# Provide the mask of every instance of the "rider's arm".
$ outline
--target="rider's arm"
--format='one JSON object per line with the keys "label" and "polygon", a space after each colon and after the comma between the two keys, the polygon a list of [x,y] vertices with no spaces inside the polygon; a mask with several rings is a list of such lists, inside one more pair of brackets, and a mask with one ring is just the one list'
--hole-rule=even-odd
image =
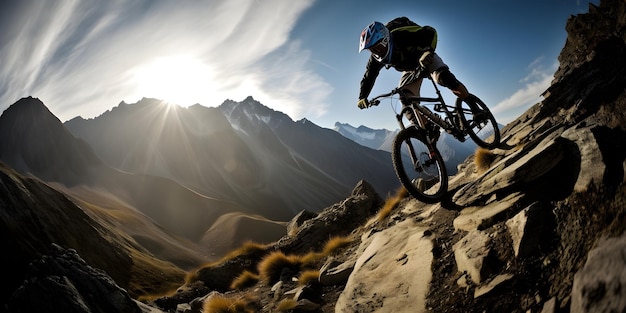
{"label": "rider's arm", "polygon": [[383,64],[377,61],[371,56],[370,57],[366,66],[366,70],[362,79],[360,86],[359,99],[366,99],[369,95],[373,87],[377,77],[384,66]]}

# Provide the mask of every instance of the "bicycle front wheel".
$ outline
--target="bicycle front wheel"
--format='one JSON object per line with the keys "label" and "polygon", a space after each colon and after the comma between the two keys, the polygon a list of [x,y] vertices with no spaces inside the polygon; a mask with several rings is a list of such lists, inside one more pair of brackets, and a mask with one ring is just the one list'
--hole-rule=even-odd
{"label": "bicycle front wheel", "polygon": [[447,192],[448,184],[448,178],[443,159],[435,146],[426,144],[425,130],[414,127],[410,127],[400,131],[394,139],[392,148],[392,161],[397,176],[403,185],[412,196],[421,201],[427,203],[435,203],[440,201]]}
{"label": "bicycle front wheel", "polygon": [[483,101],[471,94],[465,100],[457,99],[456,104],[457,112],[465,131],[478,146],[489,149],[496,148],[500,143],[500,132],[496,121],[493,115]]}

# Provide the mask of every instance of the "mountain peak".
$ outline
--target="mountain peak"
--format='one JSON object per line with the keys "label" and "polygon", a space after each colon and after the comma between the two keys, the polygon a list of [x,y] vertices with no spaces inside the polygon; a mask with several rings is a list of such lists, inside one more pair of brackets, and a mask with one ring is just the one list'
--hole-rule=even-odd
{"label": "mountain peak", "polygon": [[48,109],[40,99],[29,96],[20,99],[8,108],[3,112],[2,116],[9,115],[7,116],[24,115],[36,116],[45,115],[55,117]]}
{"label": "mountain peak", "polygon": [[28,130],[31,134],[39,130],[47,130],[46,132],[53,130],[58,131],[63,127],[61,121],[53,114],[49,110],[40,99],[29,96],[21,99],[16,102],[4,111],[0,118],[0,126],[2,126],[2,134],[5,135],[10,133],[8,132],[20,132]]}
{"label": "mountain peak", "polygon": [[101,164],[97,158],[86,144],[77,139],[67,130],[56,116],[52,114],[41,100],[31,97],[27,97],[19,100],[9,107],[0,117],[0,159],[19,171],[25,172],[38,173],[42,178],[59,181],[69,181],[73,178],[71,173],[81,173],[84,169],[86,164]]}
{"label": "mountain peak", "polygon": [[362,145],[376,150],[391,151],[391,141],[397,132],[384,129],[374,129],[361,125],[357,128],[347,123],[336,122],[333,129],[345,137]]}
{"label": "mountain peak", "polygon": [[223,102],[219,107],[219,108],[233,125],[240,129],[248,129],[248,123],[256,124],[261,123],[270,124],[275,122],[277,123],[283,121],[293,122],[293,120],[287,115],[279,111],[277,111],[267,106],[252,98],[252,96],[249,96],[241,102],[237,102],[229,99]]}
{"label": "mountain peak", "polygon": [[247,97],[242,101],[245,102],[251,102],[260,103],[251,96],[249,96]]}

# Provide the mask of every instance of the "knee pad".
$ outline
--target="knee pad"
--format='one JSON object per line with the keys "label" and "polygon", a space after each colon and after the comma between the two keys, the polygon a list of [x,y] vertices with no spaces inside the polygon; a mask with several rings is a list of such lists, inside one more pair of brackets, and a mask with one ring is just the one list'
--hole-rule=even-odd
{"label": "knee pad", "polygon": [[453,89],[457,88],[460,84],[460,83],[456,77],[450,72],[449,68],[445,67],[446,68],[442,68],[437,71],[437,81],[440,85],[445,87],[448,88]]}

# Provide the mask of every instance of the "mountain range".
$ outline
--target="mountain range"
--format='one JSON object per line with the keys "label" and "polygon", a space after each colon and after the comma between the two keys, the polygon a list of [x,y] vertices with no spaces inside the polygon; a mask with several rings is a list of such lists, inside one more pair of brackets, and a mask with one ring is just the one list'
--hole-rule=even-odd
{"label": "mountain range", "polygon": [[[93,119],[75,118],[63,123],[37,98],[26,97],[11,105],[0,117],[0,163],[20,173],[8,174],[7,178],[25,175],[65,195],[70,200],[61,205],[35,205],[50,210],[67,211],[69,206],[87,216],[78,219],[89,220],[100,229],[113,229],[115,234],[104,234],[116,248],[110,250],[113,255],[145,255],[138,264],[171,262],[169,271],[179,268],[187,269],[217,258],[247,241],[271,242],[286,234],[286,222],[302,210],[317,211],[344,198],[363,176],[375,182],[379,193],[389,193],[399,185],[392,168],[389,153],[364,147],[329,129],[321,128],[306,120],[293,121],[285,114],[271,110],[250,97],[241,102],[225,101],[219,108],[209,108],[198,105],[184,108],[152,99],[144,99],[134,104],[123,103]],[[119,279],[128,275],[128,266],[112,268],[102,262],[97,253],[81,249],[81,253]],[[32,238],[27,229],[48,229],[46,225],[19,222],[26,233],[17,232],[6,236],[6,240]],[[34,250],[17,253],[16,264],[28,263],[23,257],[34,257],[48,248],[33,246]],[[63,232],[56,233],[49,229],[49,241],[64,244]],[[19,215],[3,212],[4,225],[14,224]],[[23,207],[24,212],[44,216]],[[21,204],[10,204],[17,210]],[[71,218],[61,223],[72,223]]]}
{"label": "mountain range", "polygon": [[[102,204],[112,201],[140,212],[171,234],[198,244],[197,250],[208,255],[220,255],[245,240],[258,239],[262,235],[251,233],[232,242],[219,240],[225,233],[210,230],[219,228],[215,223],[238,225],[243,222],[241,216],[258,216],[250,221],[272,225],[273,231],[264,235],[269,242],[281,236],[286,222],[301,210],[317,211],[342,199],[360,179],[365,178],[375,182],[374,187],[384,195],[398,187],[388,152],[371,149],[355,143],[332,130],[322,128],[306,120],[294,121],[284,114],[270,109],[250,97],[241,102],[227,100],[219,108],[209,108],[198,105],[185,108],[146,98],[134,104],[123,103],[93,119],[74,118],[62,124],[37,98],[27,97],[10,106],[0,117],[0,160],[18,171],[36,176],[77,198]],[[239,222],[226,222],[229,217]]]}
{"label": "mountain range", "polygon": [[93,119],[75,118],[64,123],[65,127],[75,136],[87,142],[106,164],[126,172],[153,175],[170,179],[200,194],[238,204],[271,219],[287,220],[303,209],[317,211],[343,197],[358,180],[364,177],[378,180],[374,187],[382,193],[387,193],[399,185],[393,174],[389,154],[360,146],[327,129],[321,128],[306,120],[292,121],[287,115],[271,110],[250,97],[241,102],[227,100],[216,109],[196,105],[186,108],[167,104],[155,99],[144,99],[134,104],[121,103],[116,107]]}

